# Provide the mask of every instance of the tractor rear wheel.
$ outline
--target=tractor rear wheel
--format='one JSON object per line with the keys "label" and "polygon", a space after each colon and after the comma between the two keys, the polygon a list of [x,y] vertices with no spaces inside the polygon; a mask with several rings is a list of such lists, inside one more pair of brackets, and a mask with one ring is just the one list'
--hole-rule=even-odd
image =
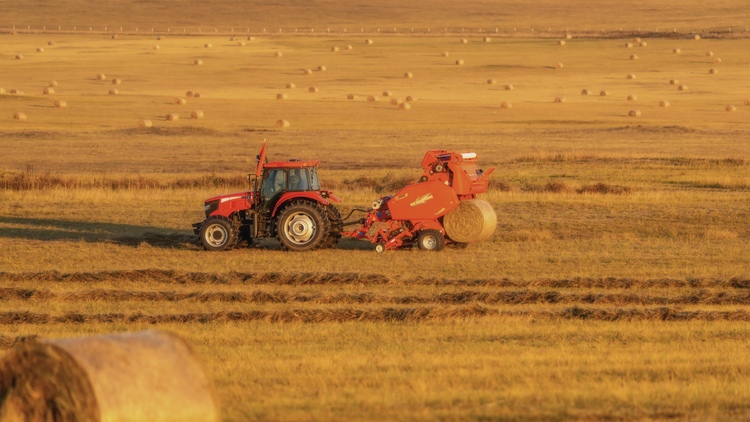
{"label": "tractor rear wheel", "polygon": [[439,230],[429,229],[420,231],[417,240],[417,244],[419,249],[427,251],[438,251],[442,250],[445,246],[445,240],[443,236]]}
{"label": "tractor rear wheel", "polygon": [[281,211],[277,220],[277,235],[280,242],[285,249],[293,251],[307,251],[316,249],[321,247],[328,241],[331,224],[323,209],[319,206],[307,201],[294,201]]}
{"label": "tractor rear wheel", "polygon": [[201,226],[199,234],[204,249],[211,251],[221,251],[233,248],[237,241],[237,233],[231,221],[224,217],[212,217],[205,221]]}
{"label": "tractor rear wheel", "polygon": [[326,213],[330,223],[330,229],[328,237],[324,244],[323,243],[322,248],[335,248],[339,239],[341,238],[341,233],[343,230],[343,224],[342,217],[339,211],[333,204],[329,204],[326,208]]}

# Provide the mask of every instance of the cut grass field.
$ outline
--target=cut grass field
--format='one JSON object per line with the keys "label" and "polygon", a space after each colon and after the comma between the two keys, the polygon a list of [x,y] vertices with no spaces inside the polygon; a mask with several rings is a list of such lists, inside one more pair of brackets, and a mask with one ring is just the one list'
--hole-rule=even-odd
{"label": "cut grass field", "polygon": [[[624,47],[631,38],[572,38],[560,47],[554,39],[499,37],[485,44],[478,34],[422,37],[385,35],[259,36],[240,47],[227,36],[173,36],[46,33],[1,36],[0,151],[0,349],[30,340],[154,328],[173,330],[193,343],[215,378],[225,420],[522,420],[745,419],[750,418],[747,343],[750,315],[750,144],[747,40],[740,38],[689,39],[649,37],[647,47]],[[424,151],[437,148],[477,152],[482,167],[496,167],[486,199],[498,213],[499,227],[490,241],[433,254],[407,250],[376,255],[371,244],[345,239],[336,250],[286,254],[274,240],[220,254],[199,249],[189,225],[203,219],[202,200],[217,194],[246,189],[245,178],[265,137],[271,159],[320,158],[322,183],[343,198],[342,211],[367,204],[417,178]],[[657,5],[633,4],[622,13],[623,24],[695,26],[691,11],[706,5],[683,1],[685,16],[673,17]],[[430,16],[417,16],[407,3],[396,5],[401,23],[419,25],[450,15],[443,25],[461,26],[454,2],[436,2]],[[502,13],[526,16],[517,25],[560,24],[570,5],[537,4],[549,14],[537,22],[533,9],[510,4]],[[151,8],[170,7],[170,2],[152,2],[129,13],[120,25],[170,24]],[[705,13],[734,26],[746,13],[733,2],[713,2]],[[210,13],[197,7],[181,13],[181,25],[196,25],[196,15],[233,25],[223,4]],[[462,5],[470,25],[497,12],[495,2]],[[353,18],[327,2],[315,3],[336,22],[349,24]],[[320,26],[326,19],[315,17],[278,19],[278,25]],[[41,19],[18,8],[5,17],[38,25]],[[386,90],[399,99],[416,98],[408,112],[390,105]],[[577,7],[585,22],[607,15],[601,8]],[[99,5],[79,18],[113,12],[118,5]],[[283,1],[270,7],[269,26],[289,5]],[[386,19],[372,9],[364,21],[377,26]],[[51,80],[59,82],[53,95],[41,93]],[[680,92],[669,80],[679,79],[690,88]],[[205,119],[188,119],[192,110],[203,110]],[[144,117],[153,121],[153,128],[137,128]],[[291,122],[287,130],[275,127],[279,118]],[[179,121],[166,121],[166,113],[180,112]],[[12,120],[14,112],[26,113],[26,121]],[[54,100],[65,100],[69,107],[53,108]],[[116,77],[118,95],[108,94]],[[73,2],[62,2],[61,17]]]}

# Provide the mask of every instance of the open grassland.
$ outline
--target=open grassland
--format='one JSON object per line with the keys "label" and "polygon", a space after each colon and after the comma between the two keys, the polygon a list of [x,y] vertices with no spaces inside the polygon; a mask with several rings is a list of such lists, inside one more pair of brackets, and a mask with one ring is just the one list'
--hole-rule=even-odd
{"label": "open grassland", "polygon": [[[483,42],[482,35],[380,36],[369,34],[242,36],[178,36],[47,33],[1,35],[0,171],[0,349],[28,340],[152,328],[170,329],[190,339],[215,377],[226,420],[520,420],[747,419],[750,415],[749,355],[750,287],[750,104],[749,40],[729,37],[692,40],[683,35],[644,38],[648,45],[627,47],[632,38],[571,38],[561,47],[556,39],[505,37]],[[282,252],[274,240],[214,255],[199,249],[189,225],[203,219],[202,200],[216,194],[247,189],[245,180],[262,139],[268,138],[270,159],[319,158],[323,183],[343,199],[342,212],[392,193],[417,178],[424,150],[439,148],[476,151],[483,167],[497,167],[485,196],[498,212],[499,228],[488,242],[431,254],[408,250],[376,255],[369,243],[342,240],[338,249],[298,254]],[[496,2],[471,3],[455,14],[456,2],[435,2],[428,15],[402,1],[388,17],[355,1],[349,15],[334,14],[333,2],[315,2],[318,15],[306,15],[282,1],[266,22],[286,26],[351,25],[358,9],[373,27],[397,16],[404,25],[444,20],[444,27],[468,24],[526,13],[517,25],[561,25],[561,15],[594,25],[603,14],[579,1],[573,14],[568,3],[506,4],[501,15]],[[675,16],[650,3],[634,2],[621,13],[624,26],[698,25],[697,7],[716,23],[736,25],[745,18],[733,2],[687,2]],[[185,9],[178,22],[162,20],[176,2],[144,2],[108,25],[198,25],[199,19],[239,26],[243,17],[227,4]],[[78,15],[82,22],[117,10],[120,4],[103,3]],[[13,10],[8,19],[33,25],[59,25],[50,20]],[[389,104],[413,96],[409,111]],[[60,2],[61,17],[77,2]],[[139,119],[151,120],[153,128],[137,128]],[[167,113],[180,113],[180,121],[167,121]],[[290,128],[276,128],[278,119],[288,120]],[[54,94],[41,93],[54,80]],[[671,78],[689,87],[681,92]],[[188,118],[199,109],[205,118]]]}

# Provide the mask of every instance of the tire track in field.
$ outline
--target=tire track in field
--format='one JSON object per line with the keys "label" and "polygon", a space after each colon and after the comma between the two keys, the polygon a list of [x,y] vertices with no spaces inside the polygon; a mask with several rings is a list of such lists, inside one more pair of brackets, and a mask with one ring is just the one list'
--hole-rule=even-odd
{"label": "tire track in field", "polygon": [[588,304],[631,305],[750,305],[750,291],[744,291],[739,293],[722,291],[714,292],[703,290],[669,296],[652,295],[646,292],[630,293],[572,293],[568,292],[523,290],[517,291],[485,291],[467,290],[426,295],[384,295],[371,292],[359,293],[309,294],[281,291],[223,292],[130,291],[124,290],[98,289],[59,293],[40,289],[0,288],[0,300],[34,300],[76,302],[104,301],[111,302],[134,301],[163,302],[221,302],[262,304],[277,303],[350,304],[394,304],[398,305],[427,304],[455,305],[477,303],[496,305],[545,304]]}
{"label": "tire track in field", "polygon": [[617,289],[674,288],[723,288],[750,289],[750,278],[735,277],[723,279],[715,278],[694,278],[684,279],[664,278],[648,279],[616,277],[590,278],[586,277],[530,280],[514,280],[506,278],[454,279],[423,277],[389,277],[381,274],[365,273],[285,273],[281,272],[243,273],[238,272],[220,273],[186,272],[173,270],[147,269],[145,270],[62,273],[57,271],[18,273],[0,272],[0,281],[40,283],[45,282],[67,283],[128,282],[143,282],[169,284],[266,285],[382,285],[447,286],[525,288],[584,288]]}
{"label": "tire track in field", "polygon": [[0,324],[5,325],[28,324],[75,323],[146,323],[150,324],[169,323],[197,323],[262,321],[276,323],[406,322],[439,321],[488,317],[519,317],[547,319],[573,319],[603,321],[642,321],[646,320],[661,321],[750,321],[750,313],[744,310],[730,311],[684,311],[667,307],[640,309],[617,308],[613,309],[585,308],[576,306],[560,310],[522,311],[504,310],[475,305],[448,308],[442,307],[428,307],[361,309],[349,308],[276,310],[272,311],[260,310],[241,312],[225,312],[146,315],[141,313],[126,314],[122,313],[91,314],[69,313],[62,315],[26,312],[10,312],[0,313]]}

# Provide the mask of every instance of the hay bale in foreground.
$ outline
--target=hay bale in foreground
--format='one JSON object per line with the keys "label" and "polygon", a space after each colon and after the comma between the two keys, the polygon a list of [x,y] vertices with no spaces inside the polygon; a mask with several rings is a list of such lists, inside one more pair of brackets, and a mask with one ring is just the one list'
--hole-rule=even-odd
{"label": "hay bale in foreground", "polygon": [[52,80],[48,82],[48,86],[51,87],[56,87],[58,86],[58,82],[54,80]]}
{"label": "hay bale in foreground", "polygon": [[[18,120],[25,121],[27,118],[26,114],[21,112],[16,112],[15,114],[14,112],[13,118],[14,120]],[[1,417],[0,419],[2,419]]]}
{"label": "hay bale in foreground", "polygon": [[290,125],[289,121],[281,119],[279,120],[277,120],[276,125],[278,128],[289,128],[290,126]]}
{"label": "hay bale in foreground", "polygon": [[409,110],[411,109],[411,105],[410,104],[406,102],[403,102],[398,105],[401,110]]}
{"label": "hay bale in foreground", "polygon": [[726,111],[728,112],[732,112],[736,111],[736,106],[732,105],[727,105],[725,108]]}
{"label": "hay bale in foreground", "polygon": [[151,128],[153,125],[150,119],[143,119],[138,122],[138,126],[142,128]]}
{"label": "hay bale in foreground", "polygon": [[50,87],[45,87],[43,90],[43,94],[46,95],[51,95],[55,93],[55,92],[54,88]]}
{"label": "hay bale in foreground", "polygon": [[629,116],[632,117],[636,117],[641,116],[641,111],[636,109],[634,110],[630,110],[629,112]]}
{"label": "hay bale in foreground", "polygon": [[500,108],[503,109],[508,109],[512,108],[512,104],[509,102],[503,102],[500,104]]}
{"label": "hay bale in foreground", "polygon": [[101,73],[99,74],[97,74],[96,79],[98,80],[102,80],[106,79],[106,75]]}
{"label": "hay bale in foreground", "polygon": [[76,338],[22,343],[6,355],[0,364],[0,419],[12,421],[126,421],[133,420],[166,421],[219,421],[219,408],[213,383],[187,342],[175,334],[155,330],[130,334],[115,334],[84,338]]}
{"label": "hay bale in foreground", "polygon": [[637,97],[638,96],[630,94],[632,95],[628,95],[627,98],[628,101],[637,101]]}
{"label": "hay bale in foreground", "polygon": [[497,225],[497,216],[493,208],[488,202],[478,199],[472,199],[459,202],[458,206],[445,215],[443,223],[447,236],[454,241],[464,243],[483,241],[491,237],[495,230]]}
{"label": "hay bale in foreground", "polygon": [[357,96],[354,94],[348,94],[347,97],[348,100],[356,100]]}
{"label": "hay bale in foreground", "polygon": [[582,89],[581,94],[582,95],[589,95],[590,93],[591,92],[587,89]]}
{"label": "hay bale in foreground", "polygon": [[203,119],[204,117],[204,112],[201,110],[195,110],[191,112],[191,119]]}
{"label": "hay bale in foreground", "polygon": [[54,107],[57,108],[66,108],[67,106],[67,102],[63,100],[58,100],[54,101]]}
{"label": "hay bale in foreground", "polygon": [[166,115],[166,120],[169,121],[175,121],[179,120],[179,114],[175,113],[170,113]]}
{"label": "hay bale in foreground", "polygon": [[565,97],[557,96],[559,97],[555,97],[554,102],[557,103],[562,103],[566,102],[566,101]]}

